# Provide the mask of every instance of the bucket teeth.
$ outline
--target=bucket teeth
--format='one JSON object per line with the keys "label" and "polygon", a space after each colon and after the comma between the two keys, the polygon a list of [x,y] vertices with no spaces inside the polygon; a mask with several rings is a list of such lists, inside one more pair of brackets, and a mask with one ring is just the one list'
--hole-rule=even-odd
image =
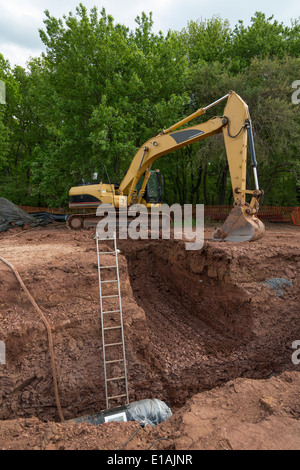
{"label": "bucket teeth", "polygon": [[230,213],[224,223],[222,227],[215,230],[211,238],[216,241],[231,241],[235,242],[250,241],[258,240],[264,236],[265,230],[264,224],[254,215],[246,215],[241,207],[237,206]]}

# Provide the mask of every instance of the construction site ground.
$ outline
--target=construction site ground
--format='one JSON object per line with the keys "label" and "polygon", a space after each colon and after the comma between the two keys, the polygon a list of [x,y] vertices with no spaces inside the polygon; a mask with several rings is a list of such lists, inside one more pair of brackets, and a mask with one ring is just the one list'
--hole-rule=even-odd
{"label": "construction site ground", "polygon": [[[51,325],[58,380],[58,386],[65,422],[59,421],[54,392],[47,334],[45,326],[12,272],[6,265],[0,262],[0,340],[6,344],[6,364],[0,365],[0,449],[78,449],[118,450],[137,431],[124,449],[145,450],[155,443],[153,448],[187,450],[216,449],[300,449],[300,365],[292,361],[294,341],[300,341],[299,300],[300,228],[289,224],[266,224],[266,237],[251,243],[220,243],[209,240],[214,227],[206,227],[204,247],[198,251],[186,251],[182,240],[135,240],[118,241],[122,297],[130,402],[155,397],[169,403],[174,416],[156,427],[148,426],[143,428],[136,422],[114,422],[96,426],[87,423],[75,424],[68,420],[105,409],[105,397],[99,299],[98,270],[94,230],[70,231],[62,224],[53,223],[44,227],[17,229],[0,234],[0,255],[17,268],[25,284]],[[111,255],[103,255],[103,262],[112,264]],[[107,300],[109,309],[114,309],[114,300]],[[102,249],[110,249],[110,242],[103,242]]]}

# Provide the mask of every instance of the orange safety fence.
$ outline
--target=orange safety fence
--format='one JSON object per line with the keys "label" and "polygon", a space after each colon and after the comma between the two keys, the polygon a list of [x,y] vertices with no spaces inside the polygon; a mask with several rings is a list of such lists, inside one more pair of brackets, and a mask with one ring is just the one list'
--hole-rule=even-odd
{"label": "orange safety fence", "polygon": [[[300,208],[295,207],[291,206],[266,206],[262,205],[259,209],[258,215],[259,219],[263,221],[274,222],[291,223],[292,222],[297,225],[300,225]],[[205,217],[211,219],[215,221],[224,221],[227,217],[233,206],[229,205],[225,205],[219,206],[204,206]]]}
{"label": "orange safety fence", "polygon": [[294,208],[294,209],[291,213],[291,217],[294,224],[300,226],[300,207],[296,207],[298,208]]}
{"label": "orange safety fence", "polygon": [[22,206],[18,206],[18,207],[26,212],[31,213],[42,212],[46,212],[56,214],[66,214],[66,210],[65,210],[62,208],[50,208],[40,207]]}

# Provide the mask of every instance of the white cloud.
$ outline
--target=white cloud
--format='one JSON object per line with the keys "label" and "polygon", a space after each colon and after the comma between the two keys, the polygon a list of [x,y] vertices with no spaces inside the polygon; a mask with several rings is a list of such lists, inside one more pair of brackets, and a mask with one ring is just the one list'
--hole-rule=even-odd
{"label": "white cloud", "polygon": [[41,10],[34,5],[35,2],[30,0],[25,2],[21,0],[12,0],[8,2],[0,0],[1,16],[7,12],[14,16],[20,17],[24,16],[28,16],[32,18],[40,19],[41,15]]}
{"label": "white cloud", "polygon": [[11,65],[11,66],[18,65],[25,67],[27,62],[31,58],[38,57],[41,53],[43,49],[32,49],[18,45],[14,44],[1,44],[0,48],[0,52],[6,60],[8,59]]}
{"label": "white cloud", "polygon": [[24,8],[24,2],[12,1],[9,3],[5,3],[1,0],[0,1],[0,7],[1,11],[0,20],[0,50],[3,51],[8,48],[15,52],[17,47],[28,49],[27,50],[36,51],[40,50],[42,45],[39,35],[38,29],[41,25],[43,14],[39,12],[36,8],[29,7],[28,9]]}

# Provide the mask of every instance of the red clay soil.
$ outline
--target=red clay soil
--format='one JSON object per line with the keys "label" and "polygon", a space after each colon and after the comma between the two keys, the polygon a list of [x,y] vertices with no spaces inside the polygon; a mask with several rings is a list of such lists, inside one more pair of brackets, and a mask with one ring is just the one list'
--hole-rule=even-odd
{"label": "red clay soil", "polygon": [[[234,448],[299,448],[299,366],[291,361],[293,341],[300,340],[299,299],[300,238],[298,226],[269,224],[264,239],[250,243],[218,243],[210,241],[208,231],[203,249],[198,252],[186,251],[182,241],[120,241],[120,267],[130,402],[152,397],[168,401],[174,414],[171,419],[154,428],[141,429],[125,449],[146,449],[159,437],[169,438],[179,449]],[[60,397],[65,420],[105,409],[105,398],[101,338],[97,260],[93,231],[71,232],[59,224],[27,231],[18,229],[0,235],[0,255],[16,266],[29,290],[49,321],[53,335]],[[9,268],[0,262],[0,339],[6,343],[6,365],[0,365],[0,449],[119,449],[140,425],[136,423],[113,423],[97,426],[82,424],[59,423],[55,401],[47,337],[45,327]],[[263,283],[274,278],[284,279],[286,284],[277,291],[273,281],[269,286]],[[159,441],[155,448],[172,448],[170,441]],[[112,264],[110,255],[105,255],[103,262]],[[113,309],[112,300],[107,307]]]}

